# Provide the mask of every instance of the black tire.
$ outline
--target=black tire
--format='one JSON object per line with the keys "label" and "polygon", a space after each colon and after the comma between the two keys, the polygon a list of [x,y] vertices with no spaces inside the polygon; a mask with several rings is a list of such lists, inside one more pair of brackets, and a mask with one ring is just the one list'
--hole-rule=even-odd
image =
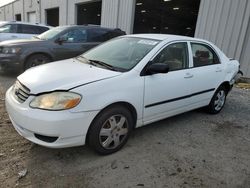
{"label": "black tire", "polygon": [[[92,123],[90,129],[88,133],[88,143],[90,147],[100,154],[105,155],[113,153],[119,150],[124,146],[128,139],[133,126],[133,118],[129,110],[122,106],[118,105],[114,106],[106,109],[98,115]],[[119,145],[117,145],[118,141],[119,139]],[[124,124],[121,123],[125,120]],[[110,122],[114,122],[115,124],[114,124]],[[113,126],[116,124],[117,126]],[[121,128],[120,124],[122,124]],[[101,132],[102,129],[102,134]],[[127,134],[126,132],[127,129]],[[116,139],[116,144],[115,142]]]}
{"label": "black tire", "polygon": [[[227,92],[226,88],[224,86],[220,86],[216,91],[213,96],[208,106],[207,105],[207,109],[208,113],[212,114],[216,114],[220,112],[223,108],[225,104],[226,100]],[[219,97],[220,95],[221,97],[221,98]],[[223,93],[223,97],[222,95]],[[223,99],[224,97],[224,101]],[[219,104],[218,102],[219,100]]]}
{"label": "black tire", "polygon": [[33,67],[47,63],[51,61],[51,58],[49,56],[42,54],[33,54],[35,55],[31,55],[26,61],[24,66],[24,70],[26,70],[32,67]]}

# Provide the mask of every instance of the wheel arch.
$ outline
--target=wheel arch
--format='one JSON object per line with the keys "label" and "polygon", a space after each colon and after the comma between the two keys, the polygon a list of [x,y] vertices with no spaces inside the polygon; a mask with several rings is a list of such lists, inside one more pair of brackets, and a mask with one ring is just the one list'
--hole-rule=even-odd
{"label": "wheel arch", "polygon": [[226,93],[227,95],[232,88],[232,86],[231,86],[229,81],[224,81],[224,82],[220,84],[220,85],[217,89],[220,87],[224,87],[225,88],[227,93]]}
{"label": "wheel arch", "polygon": [[88,129],[86,137],[85,143],[88,144],[89,138],[89,132],[93,124],[93,123],[100,114],[104,111],[115,106],[120,106],[124,107],[129,110],[133,118],[133,129],[135,128],[137,120],[137,113],[136,109],[131,103],[123,101],[118,101],[120,102],[117,102],[110,104],[101,110],[95,117],[92,121]]}
{"label": "wheel arch", "polygon": [[26,65],[28,59],[34,55],[41,55],[39,54],[43,55],[48,56],[46,57],[50,58],[51,61],[53,61],[53,58],[51,54],[44,52],[34,52],[30,54],[26,57],[25,56],[23,67],[24,69]]}

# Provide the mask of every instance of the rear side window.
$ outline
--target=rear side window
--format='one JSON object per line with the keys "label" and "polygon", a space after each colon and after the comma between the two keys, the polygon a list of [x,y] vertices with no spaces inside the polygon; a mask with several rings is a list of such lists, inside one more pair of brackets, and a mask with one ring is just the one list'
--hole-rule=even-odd
{"label": "rear side window", "polygon": [[48,28],[44,27],[29,25],[20,25],[21,29],[21,31],[19,32],[26,34],[40,34],[48,30]]}
{"label": "rear side window", "polygon": [[193,61],[194,67],[207,66],[207,65],[220,64],[219,59],[215,52],[214,52],[212,48],[204,44],[195,43],[191,43],[192,53],[193,57]]}
{"label": "rear side window", "polygon": [[115,37],[120,36],[125,34],[126,33],[118,29],[112,29],[114,30],[108,29],[101,29],[97,28],[99,29],[94,28],[96,29],[91,29],[87,32],[89,32],[89,36],[88,41],[91,42],[103,42],[111,39]]}
{"label": "rear side window", "polygon": [[21,33],[28,34],[36,34],[36,33],[33,26],[29,25],[21,25]]}
{"label": "rear side window", "polygon": [[88,37],[89,35],[88,41],[91,42],[103,42],[107,40],[108,40],[106,36],[106,35],[108,31],[109,30],[95,29],[91,29],[90,28],[89,33]]}
{"label": "rear side window", "polygon": [[8,25],[1,26],[0,29],[0,33],[17,33],[17,25],[15,24],[6,24]]}
{"label": "rear side window", "polygon": [[37,27],[39,33],[37,34],[40,34],[50,29],[46,27],[39,27],[41,26]]}

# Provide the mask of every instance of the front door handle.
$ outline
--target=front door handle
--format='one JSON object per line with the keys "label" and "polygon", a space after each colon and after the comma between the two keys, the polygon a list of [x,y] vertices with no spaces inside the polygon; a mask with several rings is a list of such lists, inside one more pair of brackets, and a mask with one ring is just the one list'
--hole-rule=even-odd
{"label": "front door handle", "polygon": [[11,38],[17,38],[17,36],[13,35],[12,34]]}
{"label": "front door handle", "polygon": [[183,77],[186,78],[192,78],[193,76],[193,75],[189,73],[185,73],[187,74]]}

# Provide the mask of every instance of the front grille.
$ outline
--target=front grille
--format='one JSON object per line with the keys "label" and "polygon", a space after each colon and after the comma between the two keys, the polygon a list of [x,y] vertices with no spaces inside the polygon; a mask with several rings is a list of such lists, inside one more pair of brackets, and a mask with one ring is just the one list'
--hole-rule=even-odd
{"label": "front grille", "polygon": [[13,87],[13,91],[15,99],[19,102],[22,103],[26,101],[30,94],[30,90],[25,86],[22,84],[17,80],[14,85]]}

